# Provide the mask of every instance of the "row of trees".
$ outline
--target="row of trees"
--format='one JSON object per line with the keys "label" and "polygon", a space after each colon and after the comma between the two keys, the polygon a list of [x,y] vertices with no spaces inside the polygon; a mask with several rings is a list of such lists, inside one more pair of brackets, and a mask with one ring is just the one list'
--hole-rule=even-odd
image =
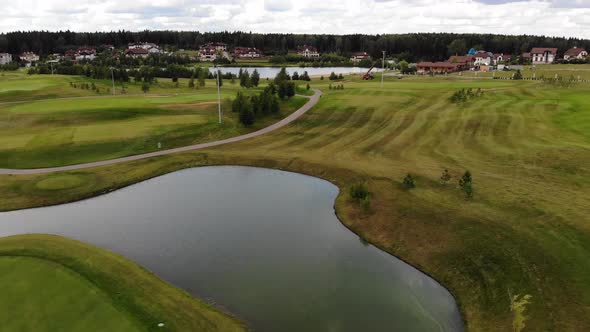
{"label": "row of trees", "polygon": [[243,92],[238,92],[232,103],[232,112],[238,113],[240,122],[245,126],[249,126],[253,125],[258,117],[262,117],[274,113],[278,113],[280,109],[280,103],[275,86],[271,83],[259,95],[246,96]]}
{"label": "row of trees", "polygon": [[286,62],[291,56],[288,52],[303,44],[314,45],[321,54],[334,54],[338,56],[348,57],[352,52],[365,51],[375,58],[381,58],[381,50],[398,58],[413,62],[420,60],[443,60],[450,55],[466,53],[470,47],[508,54],[518,54],[529,51],[534,47],[557,47],[561,53],[574,46],[590,48],[590,40],[585,39],[522,35],[518,36],[489,34],[421,33],[370,35],[363,34],[343,35],[297,34],[266,34],[236,31],[232,32],[164,31],[147,31],[134,32],[121,30],[108,32],[36,31],[18,31],[0,34],[0,52],[7,52],[15,54],[26,51],[32,51],[45,55],[87,45],[96,46],[111,44],[119,48],[125,47],[128,43],[146,41],[165,46],[172,51],[176,49],[196,49],[204,43],[220,41],[232,45],[255,47],[272,56],[276,55],[283,56]]}

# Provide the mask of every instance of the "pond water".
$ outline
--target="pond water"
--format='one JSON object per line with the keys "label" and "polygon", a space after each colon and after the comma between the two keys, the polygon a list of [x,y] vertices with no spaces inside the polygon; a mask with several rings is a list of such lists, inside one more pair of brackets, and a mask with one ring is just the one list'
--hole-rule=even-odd
{"label": "pond water", "polygon": [[165,280],[202,299],[222,306],[246,322],[256,331],[460,331],[463,327],[455,301],[449,292],[432,279],[409,265],[362,241],[339,222],[332,208],[339,189],[325,180],[289,172],[248,167],[221,166],[188,169],[161,176],[105,195],[78,202],[49,207],[0,213],[0,236],[28,233],[50,233],[81,240],[119,253],[146,267]]}
{"label": "pond water", "polygon": [[[291,75],[296,72],[301,76],[306,70],[309,76],[319,76],[323,75],[327,80],[329,75],[333,72],[336,74],[353,74],[366,73],[369,68],[355,67],[286,67],[287,72]],[[245,68],[235,67],[217,67],[223,74],[228,73],[238,74],[240,69],[247,70],[251,74],[256,69],[259,73],[261,78],[274,78],[281,69],[281,67],[263,67],[251,68],[243,67]],[[374,68],[372,72],[378,72],[382,69]],[[215,69],[210,68],[213,73]]]}

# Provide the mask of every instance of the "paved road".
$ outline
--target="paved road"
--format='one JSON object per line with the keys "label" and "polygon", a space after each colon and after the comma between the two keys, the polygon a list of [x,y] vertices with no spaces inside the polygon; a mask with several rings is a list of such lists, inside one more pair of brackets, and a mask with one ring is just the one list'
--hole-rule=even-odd
{"label": "paved road", "polygon": [[287,117],[274,124],[254,132],[247,134],[217,141],[198,144],[148,153],[113,159],[87,163],[81,164],[47,168],[27,169],[0,169],[0,174],[7,175],[38,174],[82,169],[119,163],[159,156],[207,148],[240,141],[265,134],[280,128],[290,123],[298,118],[314,106],[319,100],[322,94],[319,89],[313,89],[314,95],[310,96],[308,102]]}

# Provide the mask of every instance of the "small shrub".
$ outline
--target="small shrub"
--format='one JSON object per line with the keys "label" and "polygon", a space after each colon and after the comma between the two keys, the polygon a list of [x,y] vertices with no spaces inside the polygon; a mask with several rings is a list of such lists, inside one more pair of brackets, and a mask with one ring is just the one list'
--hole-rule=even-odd
{"label": "small shrub", "polygon": [[442,184],[446,184],[451,180],[451,176],[448,170],[446,169],[445,169],[442,174],[440,178]]}
{"label": "small shrub", "polygon": [[369,194],[368,187],[363,183],[356,183],[358,184],[353,184],[350,188],[350,197],[354,200],[359,201],[369,196]]}
{"label": "small shrub", "polygon": [[468,199],[472,198],[473,196],[473,192],[472,177],[471,173],[467,170],[464,174],[459,181],[459,185],[461,189],[465,194]]}
{"label": "small shrub", "polygon": [[412,189],[415,188],[415,183],[414,178],[410,175],[412,174],[407,174],[404,178],[402,182],[402,187],[406,190]]}

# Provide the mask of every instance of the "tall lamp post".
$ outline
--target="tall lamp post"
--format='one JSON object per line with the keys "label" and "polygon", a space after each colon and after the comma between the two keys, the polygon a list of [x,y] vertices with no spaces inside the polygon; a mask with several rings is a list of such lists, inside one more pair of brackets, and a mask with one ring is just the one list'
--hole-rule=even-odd
{"label": "tall lamp post", "polygon": [[382,63],[382,67],[381,82],[381,88],[383,88],[384,81],[385,67],[385,57],[386,51],[382,51],[383,55]]}
{"label": "tall lamp post", "polygon": [[112,94],[115,95],[115,91],[114,74],[114,67],[111,66],[110,69],[111,69],[112,79]]}
{"label": "tall lamp post", "polygon": [[218,108],[219,124],[223,123],[222,122],[222,113],[221,104],[220,85],[220,76],[219,78],[220,71],[218,70],[216,64],[214,67],[216,71],[217,84],[218,98]]}

